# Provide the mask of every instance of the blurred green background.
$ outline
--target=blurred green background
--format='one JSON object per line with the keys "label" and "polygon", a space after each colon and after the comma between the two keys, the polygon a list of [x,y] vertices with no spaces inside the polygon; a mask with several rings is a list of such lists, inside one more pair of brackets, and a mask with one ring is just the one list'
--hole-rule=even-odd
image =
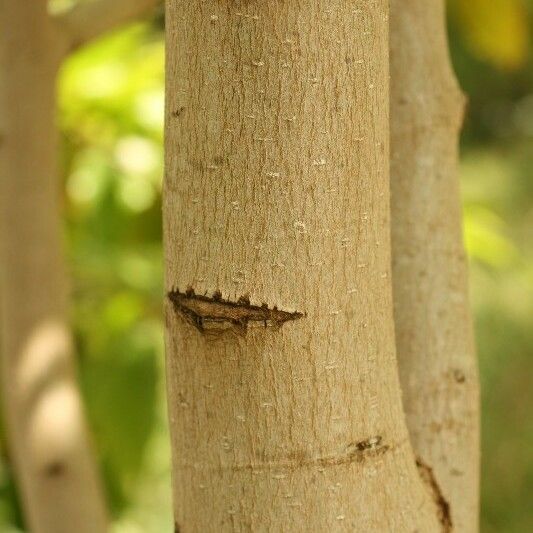
{"label": "blurred green background", "polygon": [[[163,21],[160,11],[147,22],[132,25],[80,51],[65,64],[60,77],[58,118],[62,135],[62,167],[65,234],[73,284],[74,305],[73,313],[84,393],[113,511],[113,533],[162,532],[171,530],[170,459],[165,408],[161,306],[162,294],[161,203],[164,60]],[[471,292],[475,313],[483,392],[482,532],[533,532],[533,426],[531,390],[533,359],[533,62],[531,31],[533,15],[533,0],[450,0],[449,18],[452,57],[459,78],[470,99],[463,137],[461,173],[465,220],[465,237],[471,262]],[[0,457],[0,531],[21,531],[21,519],[9,464]]]}

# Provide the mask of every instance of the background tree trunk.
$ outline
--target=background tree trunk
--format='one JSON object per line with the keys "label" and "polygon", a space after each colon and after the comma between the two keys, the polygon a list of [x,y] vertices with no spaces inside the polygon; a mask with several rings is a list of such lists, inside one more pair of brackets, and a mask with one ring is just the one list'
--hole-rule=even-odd
{"label": "background tree trunk", "polygon": [[388,149],[388,3],[384,0],[356,4],[340,1],[254,2],[169,2],[167,16],[167,83],[166,168],[164,207],[167,282],[166,339],[176,532],[224,531],[441,531],[442,504],[431,471],[417,472],[402,413],[394,344],[390,271]]}
{"label": "background tree trunk", "polygon": [[58,200],[57,135],[55,124],[55,78],[60,59],[60,41],[47,14],[45,1],[5,0],[0,11],[0,70],[2,74],[0,90],[1,144],[0,148],[1,206],[0,241],[3,247],[1,288],[2,308],[2,387],[9,445],[28,526],[33,532],[58,533],[86,532],[95,533],[106,530],[106,518],[101,489],[92,455],[76,379],[66,307],[65,270],[63,262]]}
{"label": "background tree trunk", "polygon": [[77,383],[67,311],[67,301],[58,200],[59,194],[55,88],[57,72],[61,62],[69,52],[99,36],[145,14],[159,4],[161,0],[99,0],[95,2],[75,4],[70,10],[53,18],[47,13],[47,0],[26,1],[6,0],[0,6],[0,170],[2,178],[0,192],[1,207],[0,244],[2,248],[1,296],[2,354],[2,384],[9,443],[21,492],[24,509],[31,531],[46,533],[77,532],[97,533],[106,530],[107,519],[102,492],[91,450]]}
{"label": "background tree trunk", "polygon": [[391,0],[391,154],[393,280],[397,347],[404,403],[411,440],[420,464],[432,470],[448,506],[455,531],[473,532],[478,530],[479,438],[479,408],[478,375],[468,298],[466,261],[462,243],[461,212],[457,166],[458,135],[463,117],[464,99],[453,74],[449,60],[443,0]]}

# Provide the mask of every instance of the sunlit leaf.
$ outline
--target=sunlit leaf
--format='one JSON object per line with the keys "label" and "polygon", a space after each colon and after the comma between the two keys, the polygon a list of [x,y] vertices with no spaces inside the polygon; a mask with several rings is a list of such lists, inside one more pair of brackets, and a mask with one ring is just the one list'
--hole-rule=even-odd
{"label": "sunlit leaf", "polygon": [[496,267],[502,267],[507,266],[517,259],[518,254],[511,240],[505,235],[503,222],[492,212],[486,208],[470,206],[465,212],[464,218],[465,236],[466,246],[470,256],[491,266]]}
{"label": "sunlit leaf", "polygon": [[453,15],[456,16],[465,39],[472,51],[481,59],[489,62],[500,69],[515,69],[524,65],[528,55],[529,47],[529,28],[527,14],[523,0],[450,0],[450,5]]}

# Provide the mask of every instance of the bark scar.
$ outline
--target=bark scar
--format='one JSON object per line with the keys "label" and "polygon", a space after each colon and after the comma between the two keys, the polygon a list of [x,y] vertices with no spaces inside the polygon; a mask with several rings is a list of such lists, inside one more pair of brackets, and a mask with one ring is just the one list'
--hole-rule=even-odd
{"label": "bark scar", "polygon": [[445,499],[432,468],[426,464],[419,458],[416,458],[416,463],[420,476],[422,479],[428,486],[430,490],[438,511],[438,518],[442,526],[443,533],[451,533],[453,530],[453,526],[449,502]]}
{"label": "bark scar", "polygon": [[168,297],[174,306],[175,310],[202,332],[208,329],[224,329],[231,325],[246,330],[251,322],[261,325],[279,327],[288,321],[292,321],[303,317],[305,313],[280,310],[275,306],[271,309],[265,302],[260,306],[250,304],[249,295],[242,296],[236,301],[224,300],[220,291],[215,291],[211,297],[204,295],[196,295],[193,289],[189,288],[185,293],[175,290],[168,293]]}
{"label": "bark scar", "polygon": [[209,470],[220,471],[224,469],[229,469],[234,472],[241,471],[249,471],[256,473],[267,471],[275,471],[288,472],[303,468],[315,468],[322,469],[356,463],[363,463],[368,460],[376,459],[403,445],[404,441],[394,444],[385,444],[381,435],[357,442],[350,442],[344,449],[332,454],[310,458],[305,451],[296,451],[281,459],[263,457],[257,462],[241,463],[226,465],[217,465],[212,467],[195,463],[194,465],[182,464],[178,466],[184,469],[195,468],[193,469],[205,468]]}

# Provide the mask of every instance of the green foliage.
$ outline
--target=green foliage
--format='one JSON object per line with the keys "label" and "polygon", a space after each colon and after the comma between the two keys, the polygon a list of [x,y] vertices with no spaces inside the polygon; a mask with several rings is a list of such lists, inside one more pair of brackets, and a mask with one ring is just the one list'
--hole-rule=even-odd
{"label": "green foliage", "polygon": [[[465,238],[471,261],[471,282],[482,385],[482,531],[489,533],[533,531],[530,499],[533,488],[533,463],[529,444],[533,436],[530,386],[533,352],[533,203],[533,75],[531,35],[533,5],[531,1],[451,0],[450,23],[452,56],[460,80],[470,100],[462,146],[462,185],[465,210]],[[510,30],[515,24],[520,30]]]}
{"label": "green foliage", "polygon": [[463,34],[464,41],[473,55],[485,61],[489,62],[498,69],[511,70],[522,67],[526,61],[529,54],[529,31],[526,2],[518,0],[450,0],[450,7]]}
{"label": "green foliage", "polygon": [[[59,95],[59,117],[63,136],[65,179],[65,210],[75,297],[75,319],[83,385],[89,416],[101,462],[117,531],[131,531],[130,513],[138,513],[140,485],[147,486],[152,473],[146,471],[150,459],[147,455],[159,431],[167,439],[162,388],[163,372],[162,281],[161,208],[164,53],[162,32],[148,25],[135,25],[80,52],[66,64],[62,72]],[[167,504],[164,510],[153,508],[161,518],[156,530],[164,530],[170,515],[170,495],[160,499]],[[164,476],[157,481],[169,489],[169,458],[166,450]],[[150,519],[137,517],[137,527],[144,531]]]}

